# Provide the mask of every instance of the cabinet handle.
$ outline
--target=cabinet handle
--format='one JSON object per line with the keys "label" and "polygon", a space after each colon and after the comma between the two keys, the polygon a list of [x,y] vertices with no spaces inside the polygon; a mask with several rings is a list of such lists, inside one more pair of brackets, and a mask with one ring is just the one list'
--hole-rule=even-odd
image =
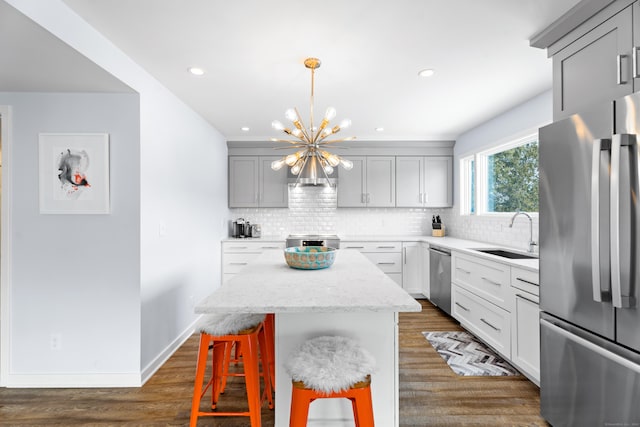
{"label": "cabinet handle", "polygon": [[617,84],[620,85],[625,84],[628,82],[625,80],[623,80],[623,73],[622,60],[628,56],[620,53],[618,56],[617,54]]}
{"label": "cabinet handle", "polygon": [[480,320],[487,325],[493,329],[498,332],[501,332],[501,329],[496,327],[492,324],[483,318],[480,319]]}
{"label": "cabinet handle", "polygon": [[539,286],[539,284],[519,277],[516,277],[516,280],[525,283],[530,284],[535,286]]}
{"label": "cabinet handle", "polygon": [[229,265],[246,265],[249,263],[245,262],[233,262],[229,263]]}
{"label": "cabinet handle", "polygon": [[393,262],[379,262],[376,264],[381,265],[394,265],[397,263]]}
{"label": "cabinet handle", "polygon": [[456,270],[458,270],[466,274],[470,274],[470,271],[468,271],[459,267],[456,267]]}
{"label": "cabinet handle", "polygon": [[229,249],[241,250],[248,249],[248,247],[239,247],[233,246],[235,247],[229,247]]}
{"label": "cabinet handle", "polygon": [[403,263],[405,266],[407,262],[406,261],[406,248],[403,248]]}
{"label": "cabinet handle", "polygon": [[345,249],[364,249],[364,246],[346,246]]}
{"label": "cabinet handle", "polygon": [[632,49],[632,68],[633,78],[640,78],[640,76],[638,73],[637,54],[639,47],[635,45]]}
{"label": "cabinet handle", "polygon": [[395,246],[377,246],[377,249],[395,249]]}
{"label": "cabinet handle", "polygon": [[455,302],[455,306],[456,305],[464,310],[468,312],[469,311],[470,311],[469,309],[457,302]]}
{"label": "cabinet handle", "polygon": [[501,286],[501,283],[496,282],[489,279],[485,277],[481,277],[481,279],[489,283],[497,286]]}
{"label": "cabinet handle", "polygon": [[526,297],[521,294],[517,293],[516,296],[518,298],[520,298],[527,301],[537,305],[540,303],[531,299]]}
{"label": "cabinet handle", "polygon": [[261,249],[280,249],[280,247],[276,246],[262,246]]}

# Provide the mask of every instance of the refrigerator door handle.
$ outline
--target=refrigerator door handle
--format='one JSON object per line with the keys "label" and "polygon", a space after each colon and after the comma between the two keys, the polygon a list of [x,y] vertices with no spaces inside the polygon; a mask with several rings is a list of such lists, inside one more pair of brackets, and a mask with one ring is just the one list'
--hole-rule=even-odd
{"label": "refrigerator door handle", "polygon": [[611,149],[611,139],[595,139],[593,144],[591,176],[591,249],[592,279],[593,301],[600,302],[608,300],[609,290],[602,290],[601,270],[603,262],[609,263],[608,254],[606,258],[601,258],[601,254],[600,231],[601,227],[600,208],[600,181],[601,151]]}
{"label": "refrigerator door handle", "polygon": [[[635,135],[625,134],[617,134],[613,136],[611,150],[610,207],[611,277],[612,303],[614,307],[621,308],[635,307],[635,298],[630,295],[623,295],[622,288],[622,275],[620,258],[621,256],[620,215],[621,197],[621,172],[620,174],[621,153],[622,147],[631,149],[634,154],[637,162],[637,145]],[[633,179],[630,177],[624,177],[631,182],[631,189],[637,191],[637,176]],[[625,288],[630,289],[632,284],[630,282]],[[631,197],[627,193],[622,197]],[[635,173],[637,175],[637,167],[634,167]]]}
{"label": "refrigerator door handle", "polygon": [[579,336],[572,333],[552,323],[545,319],[540,319],[540,325],[551,330],[556,333],[562,336],[568,340],[576,343],[592,351],[597,354],[618,364],[632,371],[640,374],[640,365],[638,365],[632,361],[623,357]]}

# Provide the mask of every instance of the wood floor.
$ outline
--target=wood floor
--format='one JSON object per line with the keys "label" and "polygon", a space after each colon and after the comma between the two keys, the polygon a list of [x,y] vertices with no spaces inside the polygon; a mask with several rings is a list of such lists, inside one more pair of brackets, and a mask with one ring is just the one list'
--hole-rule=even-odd
{"label": "wood floor", "polygon": [[[524,377],[461,377],[454,374],[421,334],[422,331],[448,331],[461,329],[453,320],[423,299],[423,311],[419,313],[404,313],[400,315],[400,425],[404,427],[417,426],[548,426],[539,416],[539,389]],[[188,426],[197,347],[197,336],[193,335],[142,388],[79,389],[0,389],[0,426]],[[242,379],[232,378],[223,397],[223,402],[227,402],[229,410],[242,407],[245,401]],[[250,426],[246,418],[208,418],[200,420],[198,426],[220,426],[229,427]],[[269,427],[274,425],[274,413],[264,404],[262,413],[264,426]]]}

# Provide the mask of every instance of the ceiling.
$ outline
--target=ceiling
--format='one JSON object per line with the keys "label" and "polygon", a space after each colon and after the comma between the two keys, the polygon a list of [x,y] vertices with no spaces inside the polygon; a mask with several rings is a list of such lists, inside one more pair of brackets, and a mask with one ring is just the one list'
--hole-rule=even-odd
{"label": "ceiling", "polygon": [[[280,135],[269,126],[275,118],[286,123],[284,111],[296,106],[305,122],[309,118],[310,72],[303,64],[305,57],[314,56],[322,60],[315,79],[316,124],[328,106],[334,106],[338,113],[335,122],[348,117],[354,125],[343,134],[363,140],[428,140],[451,139],[551,87],[551,62],[545,51],[530,47],[527,40],[576,4],[579,0],[326,0],[318,3],[305,0],[186,0],[63,0],[66,4],[219,130],[229,140],[260,140]],[[15,63],[0,60],[0,90],[8,90],[6,76],[12,75],[14,90],[126,91],[131,90],[24,17],[7,16],[0,10],[0,28],[16,32],[20,44],[8,44],[5,33],[0,39],[0,48],[21,59]],[[193,76],[186,70],[193,65],[205,69],[204,76]],[[428,78],[418,77],[418,70],[433,68],[436,74]],[[41,66],[36,69],[15,68],[35,62]],[[9,8],[0,0],[0,9]]]}

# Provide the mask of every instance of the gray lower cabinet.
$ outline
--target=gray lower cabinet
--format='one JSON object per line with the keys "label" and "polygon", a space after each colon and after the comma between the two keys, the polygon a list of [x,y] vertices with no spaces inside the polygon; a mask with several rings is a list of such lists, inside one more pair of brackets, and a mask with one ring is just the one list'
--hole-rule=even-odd
{"label": "gray lower cabinet", "polygon": [[229,156],[229,178],[228,203],[230,208],[253,207],[288,207],[287,168],[283,168],[278,171],[271,170],[271,162],[281,157],[275,156]]}
{"label": "gray lower cabinet", "polygon": [[397,156],[396,161],[396,207],[451,207],[453,203],[452,180],[453,175],[452,156],[431,156],[421,157]]}
{"label": "gray lower cabinet", "polygon": [[396,173],[395,156],[367,156],[355,157],[343,156],[353,162],[353,170],[341,172],[338,185],[337,203],[338,207],[395,207]]}

